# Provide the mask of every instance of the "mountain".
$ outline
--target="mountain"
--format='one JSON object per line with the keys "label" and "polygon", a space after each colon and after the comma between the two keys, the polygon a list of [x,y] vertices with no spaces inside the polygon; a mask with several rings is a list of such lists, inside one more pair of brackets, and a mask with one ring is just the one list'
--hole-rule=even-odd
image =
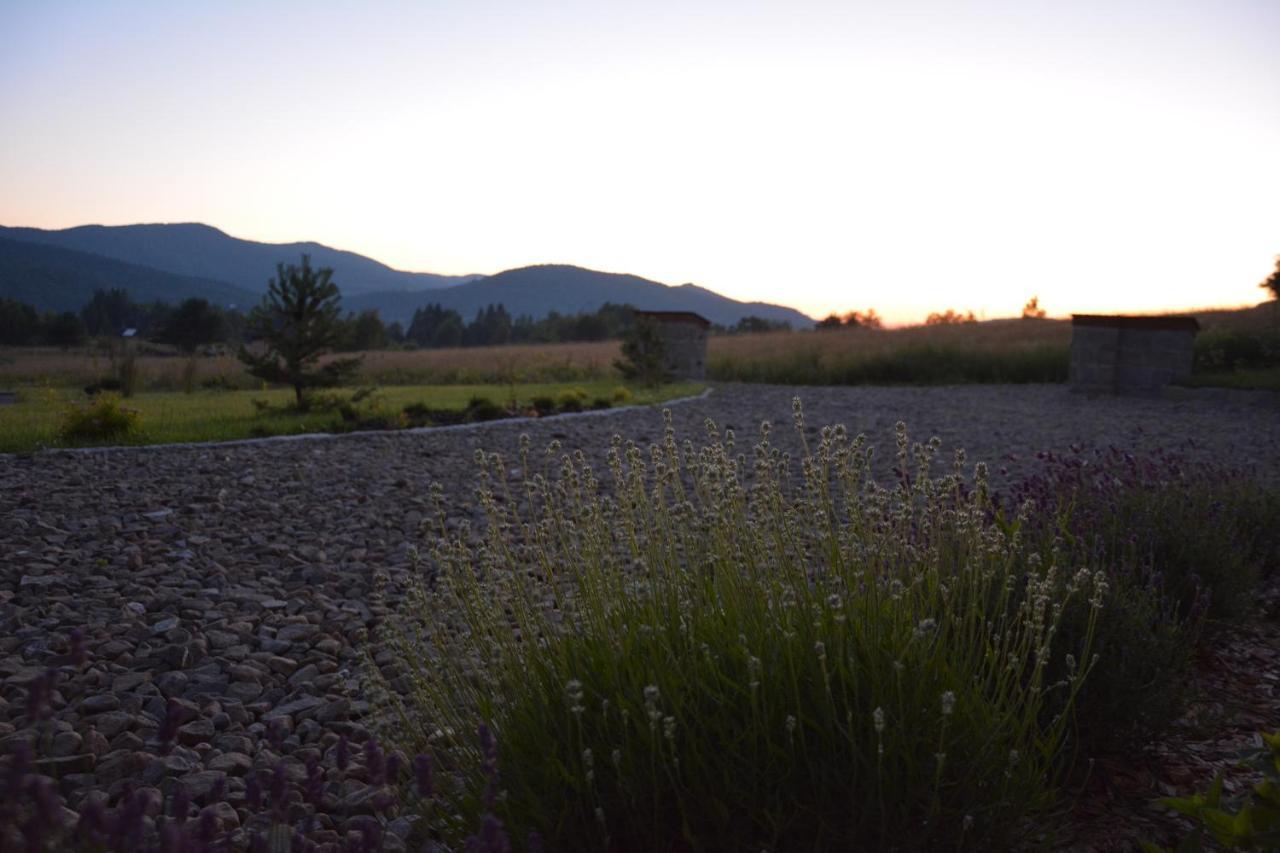
{"label": "mountain", "polygon": [[808,328],[814,321],[795,309],[768,303],[737,301],[692,284],[670,286],[632,275],[601,272],[568,265],[538,265],[509,270],[465,284],[428,293],[367,293],[344,298],[344,305],[350,310],[378,309],[385,322],[396,321],[407,324],[415,309],[432,302],[457,310],[468,321],[485,305],[501,303],[513,317],[525,314],[540,318],[553,311],[565,314],[594,311],[607,302],[618,304],[627,303],[644,310],[677,310],[697,312],[715,323],[731,325],[747,315],[790,322],[795,328]]}
{"label": "mountain", "polygon": [[123,287],[135,301],[163,300],[174,303],[194,294],[221,305],[256,305],[280,262],[297,263],[303,253],[310,255],[313,266],[332,268],[347,311],[377,309],[384,321],[408,323],[416,309],[432,301],[457,310],[467,320],[486,305],[502,303],[513,317],[525,314],[540,318],[553,311],[565,314],[594,311],[605,303],[629,303],[640,309],[695,311],[716,323],[731,325],[747,315],[789,322],[797,328],[811,326],[812,319],[789,307],[757,302],[743,303],[691,284],[671,286],[632,275],[599,272],[569,265],[538,265],[509,270],[490,276],[452,276],[399,271],[367,257],[312,242],[273,244],[238,239],[206,224],[90,225],[58,230],[0,226],[0,296],[27,301],[43,309],[68,310],[81,307],[97,288]]}
{"label": "mountain", "polygon": [[189,297],[201,297],[221,306],[237,305],[243,308],[258,303],[259,295],[223,281],[178,275],[89,253],[0,238],[0,296],[30,304],[42,311],[77,311],[91,299],[96,289],[125,288],[134,302],[166,301],[174,304]]}
{"label": "mountain", "polygon": [[277,263],[299,263],[302,253],[310,255],[312,266],[333,268],[335,281],[346,296],[361,293],[419,291],[448,287],[474,280],[479,276],[451,276],[400,271],[361,255],[311,242],[275,244],[239,239],[203,223],[145,224],[118,226],[87,225],[60,230],[0,226],[0,238],[21,241],[90,253],[183,276],[216,280],[260,294],[266,291],[268,280],[275,276]]}

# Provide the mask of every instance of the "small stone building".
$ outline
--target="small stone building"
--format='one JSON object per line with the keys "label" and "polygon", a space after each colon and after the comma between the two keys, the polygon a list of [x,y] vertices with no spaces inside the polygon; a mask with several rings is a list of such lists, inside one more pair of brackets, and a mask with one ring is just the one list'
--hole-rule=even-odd
{"label": "small stone building", "polygon": [[657,322],[662,335],[667,371],[673,378],[701,380],[706,378],[706,360],[707,344],[711,322],[695,312],[677,311],[634,311],[636,318],[646,318]]}
{"label": "small stone building", "polygon": [[1194,339],[1200,325],[1193,317],[1181,316],[1077,315],[1073,315],[1069,375],[1071,390],[1089,393],[1157,394],[1171,382],[1189,377],[1194,359]]}

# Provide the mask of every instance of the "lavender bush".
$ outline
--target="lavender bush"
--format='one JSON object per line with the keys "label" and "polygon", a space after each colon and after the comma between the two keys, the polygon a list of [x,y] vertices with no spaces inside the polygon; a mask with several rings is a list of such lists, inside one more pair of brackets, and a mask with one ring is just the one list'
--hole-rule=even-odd
{"label": "lavender bush", "polygon": [[[439,582],[420,589],[387,639],[407,665],[403,678],[382,688],[395,739],[404,751],[428,753],[456,787],[455,809],[432,815],[430,825],[446,840],[457,840],[483,813],[495,813],[520,837],[533,830],[553,849],[990,847],[1017,833],[1020,819],[1050,803],[1072,702],[1093,663],[1091,631],[1069,647],[1056,636],[1062,612],[1077,601],[1096,614],[1107,587],[1102,574],[1045,560],[991,521],[982,465],[969,482],[962,453],[946,477],[930,474],[937,443],[912,447],[902,426],[897,437],[900,483],[882,488],[870,479],[871,447],[833,427],[801,458],[799,480],[765,428],[749,457],[738,452],[734,436],[709,424],[706,445],[678,444],[669,422],[665,441],[645,451],[618,438],[607,462],[613,486],[606,494],[586,458],[547,449],[554,476],[532,473],[537,462],[526,442],[514,484],[500,458],[482,453],[480,497],[490,521],[483,535],[441,533],[431,552]],[[497,749],[480,750],[466,734],[484,724],[497,734]],[[1053,682],[1045,677],[1051,659],[1061,659],[1069,674]],[[502,797],[492,795],[493,762],[501,767]],[[795,420],[803,441],[803,416],[797,400]]]}
{"label": "lavender bush", "polygon": [[[1018,522],[1018,534],[1041,553],[1061,552],[1068,562],[1103,569],[1113,584],[1100,615],[1069,606],[1063,618],[1062,633],[1067,642],[1093,629],[1097,650],[1105,661],[1076,699],[1079,739],[1089,754],[1119,752],[1159,735],[1180,713],[1188,697],[1185,688],[1196,647],[1205,631],[1245,615],[1255,602],[1259,578],[1273,570],[1280,555],[1275,519],[1280,517],[1280,502],[1246,473],[1198,460],[1188,453],[1158,450],[1141,457],[1114,448],[1090,449],[1075,447],[1065,454],[1041,453],[1039,471],[1014,485],[1007,496],[996,498],[997,518],[1010,530],[1016,509],[1031,501],[1039,509]],[[1055,661],[1049,677],[1060,677],[1064,671]]]}

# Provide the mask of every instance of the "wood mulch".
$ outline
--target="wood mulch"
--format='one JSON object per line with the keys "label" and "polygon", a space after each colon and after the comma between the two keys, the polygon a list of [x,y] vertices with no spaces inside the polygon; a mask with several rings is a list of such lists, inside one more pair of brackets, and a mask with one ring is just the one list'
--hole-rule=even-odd
{"label": "wood mulch", "polygon": [[1280,577],[1270,579],[1253,619],[1225,629],[1202,649],[1192,675],[1188,708],[1164,739],[1136,750],[1130,759],[1096,761],[1081,790],[1076,791],[1064,825],[1049,849],[1079,853],[1109,853],[1138,850],[1142,841],[1172,848],[1191,831],[1191,823],[1155,801],[1160,797],[1183,796],[1206,791],[1218,771],[1224,774],[1224,796],[1230,797],[1246,790],[1259,779],[1254,772],[1237,767],[1240,754],[1262,746],[1258,732],[1280,730]]}

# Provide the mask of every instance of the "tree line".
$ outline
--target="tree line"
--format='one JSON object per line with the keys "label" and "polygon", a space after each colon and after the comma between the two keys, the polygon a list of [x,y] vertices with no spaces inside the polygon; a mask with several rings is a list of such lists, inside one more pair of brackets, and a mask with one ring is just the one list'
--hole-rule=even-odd
{"label": "tree line", "polygon": [[[0,297],[0,345],[44,345],[68,348],[82,345],[93,338],[118,337],[131,328],[138,339],[175,346],[187,354],[213,344],[253,342],[255,335],[243,311],[223,309],[201,298],[189,298],[175,306],[164,302],[136,303],[124,289],[98,290],[79,311],[41,313],[28,304]],[[350,352],[405,347],[428,348],[493,346],[514,343],[588,342],[621,339],[633,324],[633,305],[606,303],[594,312],[563,314],[554,311],[539,320],[525,313],[513,318],[501,302],[479,309],[468,323],[458,311],[431,302],[416,310],[407,328],[398,322],[384,323],[375,309],[336,318],[336,350]],[[791,329],[790,324],[749,315],[731,326],[714,325],[713,334],[733,334]]]}

